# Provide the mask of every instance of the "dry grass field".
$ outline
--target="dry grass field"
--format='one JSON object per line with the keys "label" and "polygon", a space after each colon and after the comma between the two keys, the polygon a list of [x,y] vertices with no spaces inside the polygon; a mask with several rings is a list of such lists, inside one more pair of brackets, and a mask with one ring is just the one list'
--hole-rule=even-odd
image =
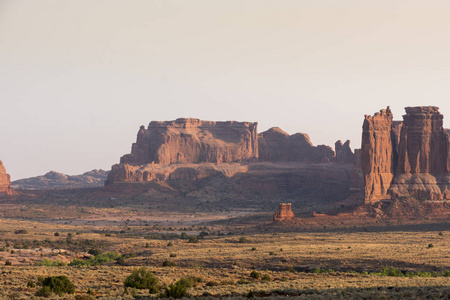
{"label": "dry grass field", "polygon": [[[377,232],[371,229],[349,231],[343,230],[328,230],[295,232],[269,232],[241,231],[229,226],[197,226],[185,227],[131,224],[108,222],[82,225],[38,222],[2,218],[0,222],[0,279],[3,284],[0,294],[1,299],[25,299],[34,298],[39,286],[27,286],[28,281],[37,282],[39,277],[66,275],[76,286],[75,294],[63,295],[65,299],[88,297],[87,290],[93,291],[95,297],[107,299],[119,299],[144,298],[149,296],[148,290],[124,290],[124,281],[134,268],[146,267],[158,278],[162,286],[167,286],[183,277],[194,276],[201,278],[201,282],[187,290],[191,296],[206,297],[228,296],[234,298],[250,296],[275,298],[287,295],[321,299],[390,299],[395,298],[416,299],[447,299],[450,294],[450,277],[439,276],[413,277],[378,276],[370,273],[379,271],[384,267],[392,267],[407,272],[443,272],[450,269],[450,224],[441,224],[442,230],[429,230],[427,226],[416,226],[407,231],[386,230]],[[124,255],[125,259],[119,264],[115,261],[93,266],[66,266],[75,259],[86,259],[88,249],[98,249],[103,252],[112,251]],[[36,266],[45,260],[60,261],[61,266]],[[162,267],[165,260],[173,262],[177,265]],[[260,278],[251,278],[252,271],[259,272]],[[197,241],[188,237],[204,236]],[[319,273],[317,268],[332,271]],[[52,298],[60,298],[53,294]]]}

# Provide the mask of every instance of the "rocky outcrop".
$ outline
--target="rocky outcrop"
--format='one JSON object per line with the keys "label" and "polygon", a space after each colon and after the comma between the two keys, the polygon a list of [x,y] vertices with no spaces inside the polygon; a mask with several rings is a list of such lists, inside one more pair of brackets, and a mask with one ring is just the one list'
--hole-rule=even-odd
{"label": "rocky outcrop", "polygon": [[335,144],[336,162],[338,163],[342,163],[355,164],[355,155],[353,152],[350,147],[350,142],[348,139],[343,145],[341,140],[338,140]]}
{"label": "rocky outcrop", "polygon": [[161,122],[153,121],[149,124],[148,128],[141,126],[137,135],[137,141],[133,144],[131,153],[122,157],[120,161],[123,164],[132,164],[136,165],[149,164],[204,163],[224,163],[248,161],[258,159],[257,123],[228,121],[224,122],[202,121],[198,119],[188,119],[182,118],[174,121],[165,121]]}
{"label": "rocky outcrop", "polygon": [[314,146],[311,142],[308,135],[303,133],[298,133],[290,135],[279,128],[274,127],[258,135],[259,160],[264,161],[279,162],[277,161],[296,162],[321,163],[334,161],[334,151],[329,147],[324,145]]}
{"label": "rocky outcrop", "polygon": [[425,107],[405,107],[406,113],[401,131],[398,152],[398,163],[396,169],[396,175],[391,188],[391,193],[396,197],[406,197],[410,196],[417,199],[436,200],[450,199],[450,176],[449,172],[450,168],[450,136],[443,127],[443,116],[437,107],[431,106]]}
{"label": "rocky outcrop", "polygon": [[395,148],[393,145],[394,135],[392,127],[393,123],[393,116],[389,107],[386,109],[382,109],[379,113],[375,113],[374,116],[365,116],[363,127],[361,150],[361,169],[364,175],[365,191],[365,203],[372,203],[380,200],[389,198],[388,190],[394,177],[395,165]]}
{"label": "rocky outcrop", "polygon": [[6,173],[6,170],[4,166],[2,161],[0,161],[0,194],[6,194],[11,195],[12,193],[10,182],[10,175]]}
{"label": "rocky outcrop", "polygon": [[68,175],[52,171],[45,174],[45,175],[22,179],[14,181],[11,184],[13,188],[18,189],[47,190],[52,189],[65,189],[86,188],[99,187],[103,186],[108,174],[108,171],[100,170],[93,170],[79,175]]}
{"label": "rocky outcrop", "polygon": [[420,107],[405,107],[406,113],[403,117],[403,122],[397,121],[392,121],[392,114],[389,107],[372,116],[366,116],[363,127],[361,159],[361,168],[364,174],[365,182],[365,203],[372,203],[380,200],[394,198],[412,198],[420,200],[443,200],[450,199],[450,137],[447,130],[443,129],[443,115],[439,113],[439,108],[432,106],[422,106]]}
{"label": "rocky outcrop", "polygon": [[291,209],[291,203],[280,203],[279,209],[274,215],[273,220],[274,222],[279,221],[294,219],[295,218],[294,214]]}

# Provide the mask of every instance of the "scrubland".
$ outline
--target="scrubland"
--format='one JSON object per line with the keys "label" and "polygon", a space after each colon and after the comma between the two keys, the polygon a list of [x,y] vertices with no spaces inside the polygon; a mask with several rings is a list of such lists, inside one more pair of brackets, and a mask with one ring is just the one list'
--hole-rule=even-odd
{"label": "scrubland", "polygon": [[[407,231],[386,230],[378,231],[370,227],[351,230],[312,230],[300,232],[276,232],[267,227],[261,232],[217,225],[181,227],[126,225],[81,225],[46,223],[3,218],[0,222],[0,279],[3,284],[0,294],[0,298],[20,299],[39,298],[35,295],[40,286],[28,282],[37,283],[39,277],[66,275],[75,286],[75,294],[65,294],[61,297],[68,299],[96,297],[108,299],[125,299],[150,297],[148,290],[124,289],[124,281],[135,268],[145,267],[158,278],[160,287],[164,288],[184,277],[197,277],[199,282],[187,289],[188,295],[198,297],[283,297],[287,295],[323,299],[389,299],[393,298],[418,299],[447,299],[450,294],[450,278],[446,272],[450,269],[450,228],[444,222],[439,230],[431,230],[426,226],[417,226]],[[107,261],[95,260],[91,250],[115,253],[123,258]],[[401,272],[400,276],[382,276],[378,274],[384,267]],[[74,260],[94,262],[90,265],[72,266]],[[51,299],[60,297],[52,293]]]}

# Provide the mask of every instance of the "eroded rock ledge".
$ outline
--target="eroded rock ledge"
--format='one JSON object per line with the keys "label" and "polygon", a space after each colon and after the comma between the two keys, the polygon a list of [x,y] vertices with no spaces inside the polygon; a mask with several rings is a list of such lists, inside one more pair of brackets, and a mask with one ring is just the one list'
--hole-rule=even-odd
{"label": "eroded rock ledge", "polygon": [[0,159],[0,194],[6,194],[11,195],[12,193],[10,182],[10,175],[6,173],[6,170],[4,166],[2,161]]}

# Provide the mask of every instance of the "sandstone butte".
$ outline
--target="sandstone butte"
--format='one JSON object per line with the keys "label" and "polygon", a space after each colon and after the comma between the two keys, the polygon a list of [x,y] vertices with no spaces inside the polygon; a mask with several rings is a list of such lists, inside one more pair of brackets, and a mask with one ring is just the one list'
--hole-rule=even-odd
{"label": "sandstone butte", "polygon": [[[334,162],[336,158],[332,147],[321,145],[316,147],[312,145],[308,135],[301,133],[290,135],[278,128],[272,128],[262,133],[257,134],[257,123],[229,121],[223,122],[205,121],[189,118],[181,118],[174,121],[151,121],[147,128],[141,126],[138,132],[136,141],[132,146],[131,153],[121,157],[120,163],[113,166],[106,181],[107,185],[117,182],[145,182],[157,180],[192,180],[204,178],[216,174],[223,174],[230,177],[248,170],[248,165],[259,162],[292,162],[321,163]],[[348,156],[345,160],[349,161],[351,151],[347,142],[342,153]]]}
{"label": "sandstone butte", "polygon": [[11,195],[12,193],[11,187],[10,184],[10,175],[6,173],[6,170],[4,166],[2,161],[0,161],[0,194],[6,194]]}
{"label": "sandstone butte", "polygon": [[419,107],[405,107],[406,113],[403,117],[403,121],[393,121],[393,116],[389,107],[371,116],[366,116],[363,125],[361,156],[361,166],[364,176],[365,203],[372,203],[386,199],[414,198],[420,200],[450,200],[450,141],[449,130],[443,128],[443,116],[439,111],[438,107],[430,106],[421,106]]}
{"label": "sandstone butte", "polygon": [[280,203],[279,209],[274,215],[273,220],[274,222],[288,220],[293,219],[295,218],[294,214],[291,209],[291,203]]}

